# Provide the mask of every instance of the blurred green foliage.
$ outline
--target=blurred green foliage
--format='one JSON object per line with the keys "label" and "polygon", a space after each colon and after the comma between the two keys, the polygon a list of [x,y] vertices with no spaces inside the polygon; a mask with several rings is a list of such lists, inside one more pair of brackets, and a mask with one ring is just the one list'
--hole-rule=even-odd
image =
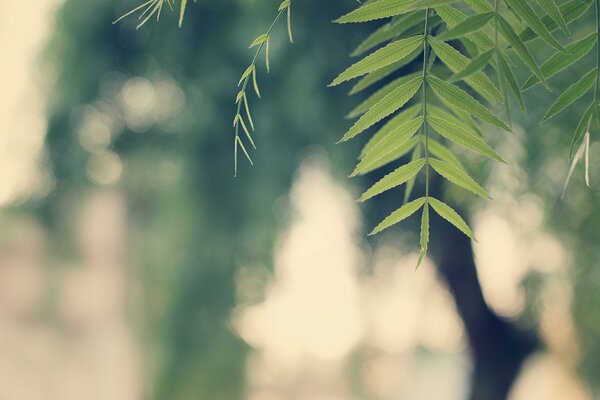
{"label": "blurred green foliage", "polygon": [[[46,52],[52,66],[47,75],[54,81],[49,96],[47,145],[48,163],[57,181],[52,195],[38,204],[40,214],[53,231],[56,246],[68,253],[70,211],[83,192],[94,188],[86,169],[92,153],[81,145],[73,125],[82,106],[91,106],[115,123],[110,149],[120,156],[126,168],[119,186],[126,192],[134,226],[133,254],[140,260],[138,273],[144,285],[144,314],[135,317],[147,348],[148,374],[153,398],[229,400],[243,398],[247,346],[231,331],[229,317],[236,304],[235,279],[239,266],[270,265],[274,238],[282,222],[277,217],[278,205],[287,192],[300,159],[316,145],[328,153],[335,175],[341,178],[351,171],[357,149],[354,144],[332,147],[348,124],[341,117],[357,103],[340,89],[326,89],[326,84],[349,63],[347,55],[371,26],[350,28],[329,23],[356,5],[352,2],[298,2],[294,9],[295,45],[288,45],[284,25],[278,27],[271,45],[271,72],[268,78],[262,65],[259,69],[263,99],[251,99],[259,146],[254,168],[242,165],[239,178],[233,179],[233,133],[231,129],[237,80],[252,54],[247,48],[250,40],[263,32],[274,16],[275,2],[223,0],[190,4],[182,30],[176,27],[178,15],[165,14],[159,23],[149,23],[137,31],[135,18],[116,25],[110,23],[130,8],[130,1],[70,0],[61,7],[56,17],[55,32]],[[583,111],[566,113],[541,127],[536,124],[549,104],[547,93],[538,87],[529,94],[530,117],[522,121],[524,132],[519,138],[524,146],[523,167],[528,178],[524,190],[537,194],[547,206],[548,225],[574,249],[575,317],[582,343],[582,373],[600,394],[600,312],[599,189],[585,190],[579,172],[563,202],[557,202],[562,186],[562,172],[567,170],[568,150],[576,119]],[[157,89],[160,82],[169,82],[182,92],[185,102],[161,121],[130,127],[122,100],[123,87],[142,76]],[[391,211],[380,204],[381,209],[366,209],[368,227]],[[578,77],[577,71],[567,72],[554,81],[557,92]],[[600,150],[597,143],[592,147],[592,180],[598,181]],[[592,28],[592,19],[582,22],[575,35]],[[168,171],[176,171],[177,179],[170,179]]]}
{"label": "blurred green foliage", "polygon": [[[41,204],[41,212],[53,229],[65,233],[56,239],[63,243],[68,232],[70,206],[76,203],[81,192],[93,187],[85,170],[91,154],[82,147],[73,130],[73,112],[83,105],[94,107],[117,121],[125,120],[122,109],[115,108],[123,86],[132,78],[142,77],[154,83],[164,79],[171,81],[185,94],[185,104],[169,120],[168,128],[158,123],[136,130],[124,124],[109,147],[121,157],[126,168],[120,185],[127,193],[137,233],[133,251],[142,259],[139,272],[145,287],[145,308],[139,329],[148,344],[152,390],[155,399],[229,399],[242,398],[247,347],[230,329],[229,315],[236,303],[235,288],[236,268],[242,265],[271,264],[271,250],[279,222],[274,213],[279,198],[287,193],[293,174],[306,151],[313,146],[331,147],[341,129],[342,115],[351,105],[344,94],[324,89],[327,82],[347,61],[346,55],[359,37],[348,39],[348,31],[329,22],[343,11],[344,4],[306,3],[296,11],[296,45],[289,47],[284,26],[279,27],[271,44],[271,72],[267,79],[263,65],[259,69],[263,99],[253,107],[261,151],[255,155],[255,167],[242,167],[239,178],[233,178],[231,121],[234,113],[235,83],[251,56],[247,41],[261,33],[273,18],[274,3],[238,1],[201,2],[189,8],[183,29],[177,29],[173,16],[165,14],[159,23],[149,23],[137,31],[135,18],[116,25],[110,23],[131,5],[129,1],[68,1],[58,12],[54,37],[46,52],[57,71],[50,102],[47,144],[49,163],[57,182],[53,195]],[[349,152],[336,151],[333,158],[340,174],[349,170]],[[178,169],[179,180],[161,182],[161,172],[167,165]]]}

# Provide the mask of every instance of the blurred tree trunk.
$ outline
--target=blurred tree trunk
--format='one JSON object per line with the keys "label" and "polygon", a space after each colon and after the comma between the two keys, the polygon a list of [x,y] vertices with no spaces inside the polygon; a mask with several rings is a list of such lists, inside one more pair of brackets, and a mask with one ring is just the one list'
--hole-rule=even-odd
{"label": "blurred tree trunk", "polygon": [[528,356],[537,348],[539,341],[535,333],[521,329],[516,324],[500,318],[487,304],[483,296],[475,264],[471,240],[441,218],[434,218],[432,222],[432,231],[436,232],[432,246],[432,255],[435,259],[439,274],[446,284],[453,297],[459,314],[463,322],[468,338],[473,364],[472,384],[470,400],[497,400],[506,399],[514,382],[518,376],[522,365]]}

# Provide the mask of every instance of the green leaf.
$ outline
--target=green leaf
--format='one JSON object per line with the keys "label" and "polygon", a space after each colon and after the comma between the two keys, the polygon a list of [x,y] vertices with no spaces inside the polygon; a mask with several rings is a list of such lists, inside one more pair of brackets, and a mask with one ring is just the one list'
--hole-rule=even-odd
{"label": "green leaf", "polygon": [[[597,39],[597,35],[595,32],[582,39],[574,42],[565,47],[565,52],[557,52],[544,63],[540,68],[541,71],[545,78],[548,79],[572,65],[581,59],[591,51],[596,43]],[[527,90],[533,87],[539,83],[539,79],[533,75],[525,82],[522,89]]]}
{"label": "green leaf", "polygon": [[[431,37],[429,42],[436,54],[453,73],[463,70],[470,64],[470,60],[448,44]],[[503,96],[484,72],[478,71],[465,79],[465,82],[487,100],[491,102],[498,101],[503,102]]]}
{"label": "green leaf", "polygon": [[504,162],[501,156],[497,154],[494,150],[479,137],[472,134],[471,131],[450,121],[435,116],[429,115],[427,121],[435,131],[447,139],[475,152],[486,157],[488,157],[501,162]]}
{"label": "green leaf", "polygon": [[451,164],[437,159],[430,158],[429,162],[432,168],[439,174],[452,183],[484,198],[489,198],[489,196],[485,190],[472,178],[465,172],[457,168]]}
{"label": "green leaf", "polygon": [[[480,138],[481,134],[476,126],[471,125],[472,120],[470,120],[471,116],[467,113],[457,114],[459,117],[456,116],[436,106],[428,105],[428,115],[434,116],[452,123],[461,127],[466,130],[468,134],[475,137]],[[453,112],[461,112],[455,107],[451,107]]]}
{"label": "green leaf", "polygon": [[476,241],[475,237],[471,230],[467,224],[464,220],[456,211],[446,204],[434,198],[429,198],[429,203],[436,212],[438,214],[453,225],[471,239]]}
{"label": "green leaf", "polygon": [[457,156],[452,153],[448,148],[435,140],[431,138],[428,138],[428,148],[431,155],[437,158],[447,162],[460,169],[466,172],[466,170]]}
{"label": "green leaf", "polygon": [[372,170],[372,166],[376,164],[405,144],[420,128],[424,122],[424,118],[421,116],[407,122],[401,125],[397,126],[386,135],[378,138],[379,140],[372,144],[372,146],[369,152],[365,154],[351,175],[352,177]]}
{"label": "green leaf", "polygon": [[450,78],[450,82],[456,82],[464,79],[482,70],[490,61],[495,53],[495,49],[490,49],[480,54],[476,57],[463,69],[458,72]]}
{"label": "green leaf", "polygon": [[[559,7],[561,13],[564,17],[566,23],[569,24],[581,17],[587,11],[594,0],[572,0]],[[523,42],[528,42],[538,37],[530,28],[526,28],[519,36]],[[558,24],[548,16],[543,16],[542,21],[548,30],[552,31],[558,28]]]}
{"label": "green leaf", "polygon": [[267,41],[269,37],[269,35],[265,33],[259,36],[253,41],[249,47],[250,48],[252,48],[260,45]]}
{"label": "green leaf", "polygon": [[491,5],[486,1],[488,0],[465,0],[465,3],[472,9],[476,12],[481,13],[489,12],[493,12],[494,10]]}
{"label": "green leaf", "polygon": [[549,87],[547,82],[528,49],[516,33],[512,27],[501,15],[498,19],[498,26],[499,30],[523,62],[527,65],[531,72],[543,82],[546,87]]}
{"label": "green leaf", "polygon": [[360,175],[363,175],[369,173],[378,169],[403,157],[413,150],[420,142],[420,136],[414,136],[404,143],[398,146],[393,150],[389,152],[384,156],[376,160],[374,160],[372,164],[363,167]]}
{"label": "green leaf", "polygon": [[355,118],[361,115],[366,112],[388,95],[394,91],[395,89],[417,77],[422,77],[422,72],[416,72],[414,73],[397,78],[374,93],[352,110],[346,117],[346,118],[350,119]]}
{"label": "green leaf", "polygon": [[283,0],[280,4],[278,8],[278,11],[280,11],[284,10],[290,6],[291,2],[290,0]]}
{"label": "green leaf", "polygon": [[463,110],[455,106],[451,105],[449,107],[454,115],[456,115],[456,120],[460,121],[459,125],[464,126],[469,130],[472,131],[474,136],[481,138],[483,135],[481,131],[471,115]]}
{"label": "green leaf", "polygon": [[294,43],[293,36],[291,18],[291,1],[287,6],[287,30],[288,34],[289,42],[293,44]]}
{"label": "green leaf", "polygon": [[360,198],[360,202],[363,202],[386,191],[403,184],[416,175],[422,169],[426,162],[425,159],[421,159],[409,163],[398,168],[391,173],[385,176],[365,192]]}
{"label": "green leaf", "polygon": [[452,113],[446,111],[441,108],[430,105],[428,107],[428,114],[441,118],[460,126],[473,136],[481,139],[483,136],[479,128],[473,119],[471,115],[456,107],[451,105],[449,105],[450,110]]}
{"label": "green leaf", "polygon": [[428,250],[429,236],[429,204],[426,202],[424,206],[422,215],[421,224],[421,228],[420,241],[421,249],[417,265],[417,269],[419,267],[426,255]]}
{"label": "green leaf", "polygon": [[457,107],[479,119],[501,128],[510,132],[510,128],[490,111],[465,91],[454,85],[445,82],[431,75],[427,76],[427,82],[438,96],[442,100],[451,104]]}
{"label": "green leaf", "polygon": [[[252,166],[253,164],[254,166],[253,161],[248,152],[243,142],[239,136],[236,136],[235,140],[237,144],[235,147],[235,152],[236,154],[235,159],[237,164],[237,150],[238,146],[241,148],[244,154]],[[237,172],[237,167],[236,170]]]}
{"label": "green leaf", "polygon": [[258,97],[260,98],[261,96],[258,85],[256,68],[253,68],[252,71],[252,81],[254,90],[257,96]]}
{"label": "green leaf", "polygon": [[411,216],[415,213],[422,208],[425,203],[426,199],[422,197],[406,204],[391,214],[380,223],[369,235],[374,235],[381,232],[386,229],[406,219]]}
{"label": "green leaf", "polygon": [[244,80],[248,78],[248,76],[252,73],[255,68],[254,64],[252,64],[245,70],[240,79],[238,83],[238,87],[242,84]]}
{"label": "green leaf", "polygon": [[187,4],[187,0],[181,0],[180,10],[179,23],[179,27],[182,27],[185,13]]}
{"label": "green leaf", "polygon": [[537,0],[538,3],[550,18],[560,26],[562,30],[566,35],[570,35],[570,33],[565,20],[561,12],[561,11],[557,5],[554,0]]}
{"label": "green leaf", "polygon": [[350,55],[354,57],[359,55],[381,44],[398,37],[408,30],[423,23],[425,15],[424,11],[417,11],[411,13],[396,17],[390,22],[380,27],[359,44],[355,50]]}
{"label": "green leaf", "polygon": [[354,137],[402,107],[414,96],[421,86],[424,80],[421,75],[403,84],[395,89],[372,107],[355,123],[343,137],[341,141],[346,141]]}
{"label": "green leaf", "polygon": [[589,91],[596,81],[598,73],[597,67],[586,74],[579,80],[562,93],[556,101],[550,108],[542,120],[545,121],[559,113]]}
{"label": "green leaf", "polygon": [[[505,57],[502,53],[498,52],[497,63],[499,66],[498,72],[499,70],[500,79],[507,84],[513,94],[517,100],[522,111],[526,114],[526,107],[522,95],[521,90],[512,70]],[[509,113],[509,103],[507,99],[506,103],[507,109],[507,113]]]}
{"label": "green leaf", "polygon": [[552,35],[530,5],[528,1],[518,0],[505,0],[514,13],[520,18],[541,38],[551,46],[559,50],[564,51],[562,46]]}
{"label": "green leaf", "polygon": [[[456,26],[461,22],[465,20],[467,16],[453,6],[448,5],[444,6],[437,6],[435,9],[438,14],[451,29]],[[466,35],[466,38],[474,43],[482,49],[486,50],[494,48],[494,42],[488,35],[481,31],[479,31]]]}
{"label": "green leaf", "polygon": [[444,5],[448,5],[450,4],[459,2],[461,0],[415,0],[414,5],[412,5],[416,8],[422,8],[439,6]]}
{"label": "green leaf", "polygon": [[396,41],[378,50],[351,66],[338,76],[329,86],[335,86],[341,83],[369,73],[399,61],[405,58],[418,48],[422,46],[424,39],[422,35]]}
{"label": "green leaf", "polygon": [[[410,198],[416,182],[416,176],[412,178],[406,183],[406,188],[404,193],[404,197],[403,204],[406,204]],[[411,160],[409,161],[413,162],[419,159],[420,159],[422,146],[415,146],[411,156]],[[415,139],[420,139],[418,138],[412,138]]]}
{"label": "green leaf", "polygon": [[241,115],[239,114],[238,113],[234,119],[234,127],[239,128],[240,124],[247,137],[251,143],[254,149],[256,149],[256,147],[253,139]]}
{"label": "green leaf", "polygon": [[399,61],[377,70],[368,74],[362,78],[354,85],[348,95],[353,95],[360,92],[385,78],[392,74],[416,59],[422,52],[422,48],[419,47],[406,57]]}
{"label": "green leaf", "polygon": [[478,14],[468,17],[455,26],[450,29],[439,36],[438,37],[439,40],[446,41],[458,38],[461,38],[466,35],[475,32],[482,28],[494,17],[495,13],[493,12],[487,12],[489,13]]}
{"label": "green leaf", "polygon": [[566,192],[566,190],[571,179],[576,166],[583,157],[585,160],[585,180],[588,187],[589,187],[589,152],[590,136],[589,131],[584,134],[583,140],[580,146],[571,161],[569,170],[563,189],[561,197],[562,198]]}
{"label": "green leaf", "polygon": [[573,136],[570,148],[570,157],[572,157],[573,151],[575,145],[583,136],[589,129],[591,119],[593,115],[594,109],[594,104],[592,103],[585,111],[577,126]]}
{"label": "green leaf", "polygon": [[395,130],[399,126],[404,124],[412,119],[421,111],[422,107],[420,104],[416,104],[403,110],[393,117],[388,120],[372,137],[363,148],[359,158],[361,159],[372,150],[375,145],[391,132]]}
{"label": "green leaf", "polygon": [[365,22],[394,16],[403,14],[414,9],[413,4],[415,0],[380,0],[367,3],[361,7],[345,15],[334,21],[337,23],[350,23]]}

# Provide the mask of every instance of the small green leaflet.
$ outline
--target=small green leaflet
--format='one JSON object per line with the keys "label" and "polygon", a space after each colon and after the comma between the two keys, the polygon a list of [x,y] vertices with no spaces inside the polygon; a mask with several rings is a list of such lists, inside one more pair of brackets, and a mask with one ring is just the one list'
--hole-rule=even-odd
{"label": "small green leaflet", "polygon": [[559,113],[589,91],[596,81],[599,69],[595,68],[586,74],[578,81],[572,85],[565,91],[561,94],[554,104],[550,108],[542,120],[545,121]]}
{"label": "small green leaflet", "polygon": [[[503,83],[508,86],[513,94],[517,100],[523,113],[526,113],[526,109],[523,97],[518,83],[510,66],[507,61],[506,57],[502,53],[498,52],[496,57],[499,67],[498,72]],[[508,99],[505,103],[508,112],[509,110],[509,104]]]}
{"label": "small green leaflet", "polygon": [[280,11],[284,5],[287,9],[287,29],[289,42],[293,44],[294,42],[292,29],[291,6],[291,1],[289,0],[284,0],[280,6]]}
{"label": "small green leaflet", "polygon": [[423,82],[422,77],[416,77],[395,89],[389,94],[367,111],[349,130],[340,141],[346,141],[354,137],[391,114],[402,107],[414,96],[421,86]]}
{"label": "small green leaflet", "polygon": [[489,196],[485,190],[472,178],[463,171],[444,161],[430,158],[429,163],[434,170],[443,177],[452,183],[458,186],[470,191],[475,194],[484,198],[489,198]]}
{"label": "small green leaflet", "polygon": [[432,75],[427,76],[427,82],[438,96],[442,100],[451,104],[474,116],[475,117],[510,132],[510,128],[490,111],[465,91],[454,85],[447,83]]}
{"label": "small green leaflet", "polygon": [[476,57],[463,69],[458,72],[449,79],[451,83],[459,81],[464,79],[472,75],[481,71],[490,61],[495,53],[495,49],[490,49],[490,50],[483,52]]}
{"label": "small green leaflet", "polygon": [[352,23],[365,22],[394,16],[403,14],[414,9],[413,4],[415,0],[381,0],[367,3],[361,7],[345,15],[334,21],[337,23]]}
{"label": "small green leaflet", "polygon": [[[564,17],[566,23],[568,24],[580,18],[590,7],[594,0],[572,0],[559,7],[561,13]],[[549,16],[543,16],[542,21],[549,31],[553,31],[558,28],[558,24]],[[519,36],[524,42],[530,41],[536,38],[537,36],[530,28],[526,28]]]}
{"label": "small green leaflet", "polygon": [[[546,79],[548,79],[577,62],[591,51],[596,43],[597,39],[597,35],[595,32],[582,39],[574,42],[565,47],[565,52],[557,52],[544,63],[540,68],[543,75]],[[524,83],[522,90],[527,90],[533,87],[539,83],[539,79],[533,75]]]}
{"label": "small green leaflet", "polygon": [[565,196],[566,190],[571,179],[576,166],[583,157],[585,160],[585,181],[587,186],[590,187],[589,170],[589,155],[590,139],[590,135],[589,131],[584,134],[583,140],[578,150],[571,161],[571,163],[567,177],[565,181],[561,198]]}
{"label": "small green leaflet", "polygon": [[262,44],[268,40],[269,36],[269,35],[265,33],[259,36],[253,41],[249,47],[250,48],[252,48]]}
{"label": "small green leaflet", "polygon": [[466,134],[479,138],[481,138],[481,134],[476,126],[472,126],[470,122],[470,115],[466,113],[461,114],[459,110],[455,107],[451,107],[451,111],[455,113],[461,117],[459,118],[445,110],[436,106],[430,105],[428,108],[428,116],[434,116],[442,119],[452,123],[459,126],[463,129],[466,130]]}
{"label": "small green leaflet", "polygon": [[378,90],[357,106],[345,117],[351,119],[358,117],[366,112],[385,97],[392,92],[397,88],[412,80],[417,77],[422,77],[422,72],[415,72],[415,73],[402,76],[396,79],[384,86]]}
{"label": "small green leaflet", "polygon": [[[467,16],[451,5],[437,6],[435,9],[438,14],[451,29],[456,26],[461,22],[465,20]],[[481,31],[479,31],[466,35],[466,38],[470,40],[482,49],[487,50],[494,47],[494,42],[488,35]]]}
{"label": "small green leaflet", "polygon": [[403,184],[413,177],[426,165],[426,159],[420,159],[402,166],[385,176],[365,192],[358,201],[363,202],[386,191]]}
{"label": "small green leaflet", "polygon": [[182,27],[185,13],[187,4],[187,0],[181,0],[180,11],[179,21],[179,25],[180,29]]}
{"label": "small green leaflet", "polygon": [[465,3],[472,9],[476,12],[480,13],[493,12],[494,10],[491,5],[486,1],[488,0],[465,0]]}
{"label": "small green leaflet", "polygon": [[423,209],[421,223],[421,232],[420,239],[421,249],[418,262],[417,267],[418,268],[427,254],[429,241],[429,204],[426,202]]}
{"label": "small green leaflet", "polygon": [[465,171],[465,168],[462,164],[458,157],[451,152],[448,148],[435,140],[429,137],[428,141],[428,145],[430,154],[437,158],[447,162],[460,169]]}
{"label": "small green leaflet", "polygon": [[570,148],[569,157],[572,157],[573,151],[575,145],[581,138],[589,128],[592,116],[595,108],[593,102],[586,110],[583,115],[577,126],[573,136]]}
{"label": "small green leaflet", "polygon": [[459,125],[453,123],[445,119],[430,115],[426,118],[428,122],[434,130],[447,139],[452,141],[481,155],[498,161],[503,162],[502,157],[495,152],[490,146],[483,141],[480,137],[472,135],[470,131]]}
{"label": "small green leaflet", "polygon": [[475,237],[471,230],[467,224],[464,220],[456,211],[446,204],[434,198],[428,198],[429,203],[436,213],[449,222],[474,241],[476,241]]}
{"label": "small green leaflet", "polygon": [[521,59],[529,68],[531,72],[543,82],[547,88],[548,84],[546,80],[528,49],[518,36],[512,27],[501,15],[498,19],[498,26],[499,30]]}
{"label": "small green leaflet", "polygon": [[437,6],[446,5],[459,2],[461,0],[415,0],[414,4],[414,8],[420,8],[433,7]]}
{"label": "small green leaflet", "polygon": [[398,37],[409,29],[422,23],[424,19],[425,15],[424,11],[419,11],[393,18],[391,22],[383,25],[365,39],[351,54],[353,58],[381,44]]}
{"label": "small green leaflet", "polygon": [[369,235],[374,235],[381,232],[386,229],[406,219],[411,216],[419,210],[424,205],[426,201],[425,197],[422,197],[406,204],[391,214],[380,223]]}
{"label": "small green leaflet", "polygon": [[422,35],[396,41],[377,51],[364,58],[347,69],[336,78],[329,86],[335,86],[347,81],[372,72],[399,61],[408,56],[415,50],[422,46],[424,39]]}
{"label": "small green leaflet", "polygon": [[564,49],[560,43],[553,37],[551,33],[546,27],[542,21],[537,15],[533,9],[528,3],[528,1],[520,0],[505,0],[515,14],[524,21],[525,21],[530,28],[541,38],[551,46],[559,50],[564,51]]}
{"label": "small green leaflet", "polygon": [[442,41],[446,41],[462,37],[468,34],[470,34],[482,28],[494,17],[495,13],[493,12],[487,12],[489,13],[478,14],[468,17],[441,35],[436,38]]}
{"label": "small green leaflet", "polygon": [[[471,60],[470,60],[448,44],[431,37],[428,40],[436,54],[452,72],[456,73],[462,70],[468,66]],[[465,79],[465,82],[475,90],[483,97],[490,102],[498,101],[503,103],[503,96],[493,83],[483,71],[478,71]]]}
{"label": "small green leaflet", "polygon": [[385,155],[378,159],[373,161],[373,163],[367,166],[362,167],[360,175],[364,175],[382,167],[403,157],[409,153],[414,149],[418,149],[421,147],[416,145],[421,144],[421,141],[419,136],[414,136],[404,143],[396,147],[393,151],[389,152]]}
{"label": "small green leaflet", "polygon": [[363,77],[354,85],[348,95],[353,95],[364,90],[365,89],[382,80],[406,65],[415,60],[422,52],[422,48],[418,48],[401,60],[370,73]]}
{"label": "small green leaflet", "polygon": [[359,158],[361,159],[372,150],[375,145],[391,132],[395,130],[399,126],[404,124],[414,118],[421,110],[421,104],[416,104],[403,110],[388,121],[377,131],[367,143],[362,150]]}
{"label": "small green leaflet", "polygon": [[362,158],[351,176],[355,176],[372,170],[371,167],[375,164],[400,148],[418,131],[424,122],[424,118],[420,116],[397,127],[385,136],[381,137],[379,141],[375,142],[369,152]]}
{"label": "small green leaflet", "polygon": [[550,18],[556,23],[557,23],[565,34],[569,36],[570,33],[565,20],[559,8],[556,4],[554,0],[537,0],[538,3]]}

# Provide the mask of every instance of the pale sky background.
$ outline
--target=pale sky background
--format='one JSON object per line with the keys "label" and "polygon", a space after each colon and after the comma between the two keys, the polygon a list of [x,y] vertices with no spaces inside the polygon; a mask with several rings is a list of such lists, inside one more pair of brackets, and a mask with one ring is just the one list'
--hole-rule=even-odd
{"label": "pale sky background", "polygon": [[43,181],[43,177],[38,176],[36,165],[43,142],[45,127],[43,104],[43,94],[37,85],[43,78],[44,73],[36,61],[47,37],[52,23],[51,13],[62,0],[1,0],[0,5],[0,47],[2,54],[0,61],[0,86],[2,90],[0,101],[0,205],[5,204],[21,194],[38,186],[31,183]]}

